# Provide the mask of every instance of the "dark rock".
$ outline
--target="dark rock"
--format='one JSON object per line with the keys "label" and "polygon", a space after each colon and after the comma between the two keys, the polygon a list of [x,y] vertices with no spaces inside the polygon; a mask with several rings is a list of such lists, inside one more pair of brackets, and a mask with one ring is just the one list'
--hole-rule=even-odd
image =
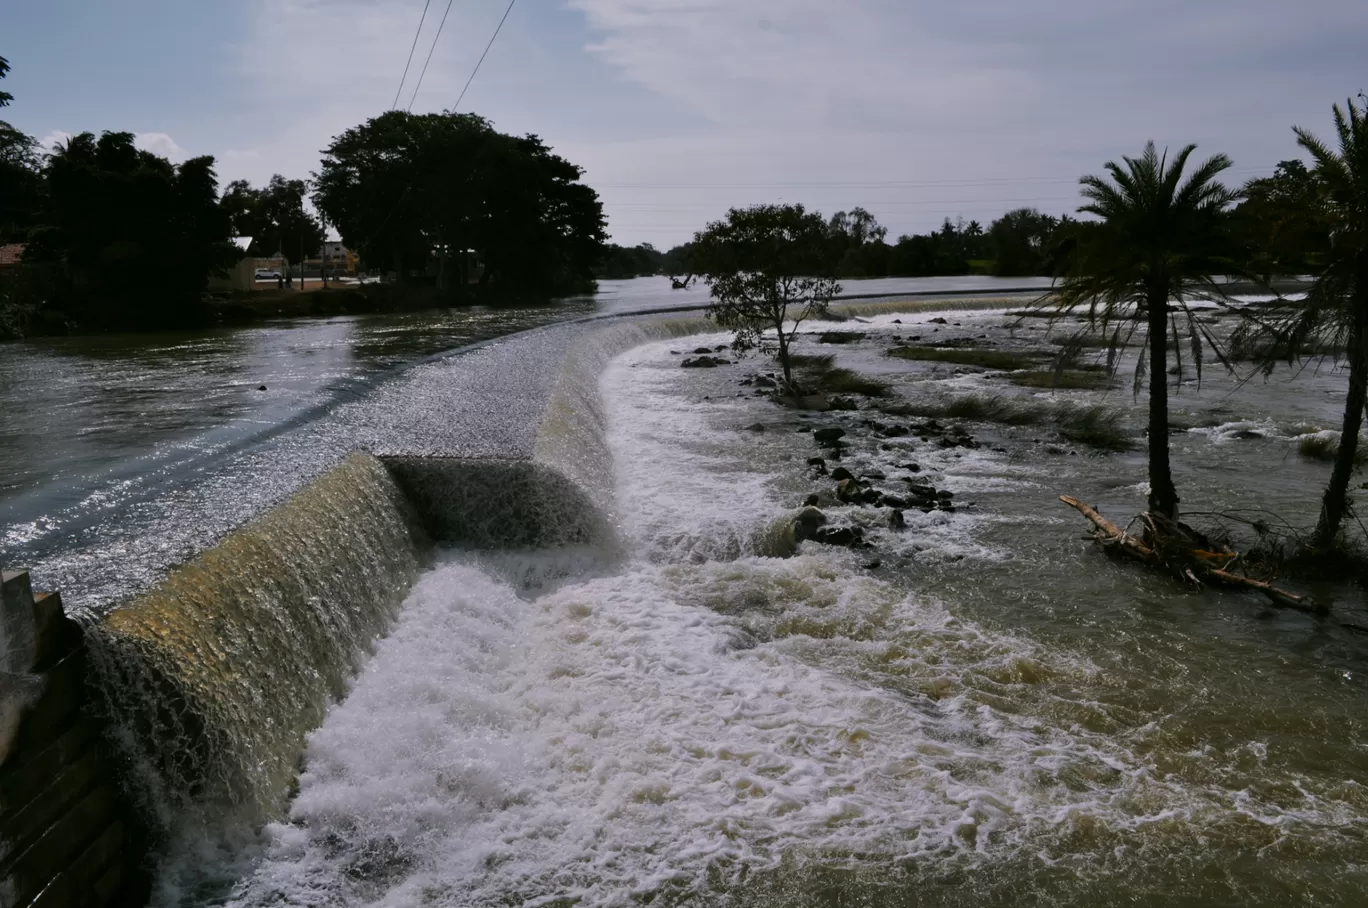
{"label": "dark rock", "polygon": [[759,388],[767,388],[771,389],[776,388],[778,383],[773,379],[763,375],[759,375],[754,378],[754,385]]}
{"label": "dark rock", "polygon": [[896,425],[890,425],[882,428],[882,434],[886,437],[890,438],[897,437],[903,437],[909,435],[910,431],[906,426]]}
{"label": "dark rock", "polygon": [[857,481],[853,479],[843,479],[838,482],[837,487],[837,499],[844,503],[851,504],[860,503],[863,490]]}
{"label": "dark rock", "polygon": [[729,364],[729,361],[721,358],[704,355],[694,358],[684,360],[681,365],[685,368],[711,368]]}
{"label": "dark rock", "polygon": [[764,424],[756,422],[745,427],[746,431],[759,432],[764,432],[766,428]]}
{"label": "dark rock", "polygon": [[875,570],[881,567],[882,563],[880,560],[875,559],[864,563],[862,567],[868,570]]}
{"label": "dark rock", "polygon": [[913,335],[915,336],[911,336],[910,340],[915,341],[920,341],[923,337],[919,335]]}
{"label": "dark rock", "polygon": [[845,430],[839,427],[824,427],[815,430],[813,434],[816,440],[820,443],[828,444],[835,443],[846,435]]}
{"label": "dark rock", "polygon": [[861,478],[865,480],[880,481],[887,479],[885,473],[878,471],[870,471],[863,473]]}
{"label": "dark rock", "polygon": [[900,319],[895,319],[891,321],[894,324],[902,324],[902,320]]}
{"label": "dark rock", "polygon": [[675,350],[671,350],[669,351],[671,355],[680,355],[681,351]]}
{"label": "dark rock", "polygon": [[1266,437],[1260,432],[1247,429],[1243,429],[1233,433],[1233,438],[1241,440],[1260,439]]}
{"label": "dark rock", "polygon": [[947,320],[942,317],[936,317],[929,320],[929,323],[943,325],[947,325]]}
{"label": "dark rock", "polygon": [[800,542],[806,539],[816,539],[820,530],[827,522],[827,516],[815,506],[806,506],[793,518],[794,539]]}
{"label": "dark rock", "polygon": [[853,411],[858,409],[858,404],[850,397],[839,396],[829,398],[828,405],[831,410],[846,411]]}
{"label": "dark rock", "polygon": [[820,501],[819,494],[813,493],[808,495],[804,502],[804,507],[816,507]]}
{"label": "dark rock", "polygon": [[728,345],[720,345],[713,348],[714,352],[720,352],[724,351],[728,349]]}
{"label": "dark rock", "polygon": [[917,473],[921,471],[921,466],[916,463],[905,463],[898,465],[902,468],[914,473]]}
{"label": "dark rock", "polygon": [[811,466],[825,469],[826,462],[824,458],[820,457],[812,457],[808,459],[807,464]]}
{"label": "dark rock", "polygon": [[838,481],[852,479],[856,477],[846,468],[842,466],[834,469],[831,473],[832,479]]}
{"label": "dark rock", "polygon": [[898,509],[905,509],[912,506],[912,502],[897,496],[885,494],[882,501],[883,506]]}
{"label": "dark rock", "polygon": [[824,526],[816,529],[810,538],[818,543],[836,546],[852,546],[863,541],[863,530],[858,527],[845,526],[837,527],[828,527]]}
{"label": "dark rock", "polygon": [[860,503],[877,507],[883,503],[884,496],[882,492],[876,489],[869,488],[861,491],[858,497]]}
{"label": "dark rock", "polygon": [[262,385],[258,386],[257,391],[264,391],[268,390],[266,385]]}
{"label": "dark rock", "polygon": [[714,352],[712,348],[706,347],[699,347],[692,352],[696,355],[710,354]]}
{"label": "dark rock", "polygon": [[803,425],[799,427],[795,430],[800,433],[810,433],[812,430],[810,426]]}
{"label": "dark rock", "polygon": [[899,531],[906,529],[906,522],[903,510],[899,508],[895,508],[888,513],[887,524],[890,530]]}

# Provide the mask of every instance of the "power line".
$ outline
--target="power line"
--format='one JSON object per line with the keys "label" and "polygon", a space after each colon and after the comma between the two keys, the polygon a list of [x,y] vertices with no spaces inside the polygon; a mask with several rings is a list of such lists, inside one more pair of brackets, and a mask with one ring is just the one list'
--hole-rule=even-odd
{"label": "power line", "polygon": [[429,51],[422,70],[416,84],[407,109],[411,111],[412,107],[417,95],[436,46],[440,38],[441,33],[451,8],[453,0],[448,0],[447,5]]}
{"label": "power line", "polygon": [[390,109],[397,109],[397,104],[409,71],[414,53],[425,19],[431,0],[426,0],[425,4],[419,24],[413,40],[401,81],[396,91],[396,95]]}
{"label": "power line", "polygon": [[510,0],[505,12],[461,92],[452,108],[453,112],[458,109],[467,91],[499,34],[514,5],[517,0]]}

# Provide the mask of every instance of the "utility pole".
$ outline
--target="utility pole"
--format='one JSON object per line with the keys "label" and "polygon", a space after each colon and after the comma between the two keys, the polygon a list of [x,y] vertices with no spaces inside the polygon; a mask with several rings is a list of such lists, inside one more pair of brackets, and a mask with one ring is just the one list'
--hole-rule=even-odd
{"label": "utility pole", "polygon": [[304,266],[305,262],[304,257],[304,249],[305,245],[304,236],[304,232],[302,229],[300,240],[300,258],[299,262],[300,272],[300,291],[303,292],[305,288],[305,283]]}

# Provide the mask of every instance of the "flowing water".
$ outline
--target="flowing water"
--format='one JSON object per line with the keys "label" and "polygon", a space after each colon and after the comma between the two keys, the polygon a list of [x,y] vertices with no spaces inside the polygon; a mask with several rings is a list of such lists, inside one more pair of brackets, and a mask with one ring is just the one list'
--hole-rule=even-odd
{"label": "flowing water", "polygon": [[[649,343],[617,356],[601,377],[607,487],[593,491],[616,537],[575,551],[443,552],[412,589],[393,629],[313,735],[290,815],[235,851],[172,861],[159,879],[160,902],[262,905],[1362,905],[1368,898],[1368,732],[1363,721],[1368,642],[1350,626],[1368,624],[1360,592],[1330,585],[1314,591],[1334,603],[1332,619],[1275,611],[1247,595],[1190,592],[1165,578],[1107,560],[1081,539],[1085,524],[1054,497],[1074,493],[1119,519],[1144,507],[1141,454],[1096,454],[1055,437],[1053,428],[969,424],[981,447],[945,448],[912,435],[884,440],[860,428],[866,411],[804,419],[755,395],[740,380],[770,367],[756,360],[714,370],[680,370],[677,351],[726,342],[715,336]],[[1335,426],[1344,377],[1329,368],[1241,384],[1213,373],[1174,399],[1176,478],[1187,510],[1265,508],[1297,524],[1309,521],[1328,467],[1298,458],[1296,438]],[[973,392],[1109,403],[1137,433],[1144,416],[1127,387],[1101,392],[1029,392],[980,369],[892,360],[882,354],[893,337],[915,335],[1041,348],[1045,329],[991,313],[870,317],[865,342],[838,348],[838,363],[885,376],[907,401]],[[811,475],[812,426],[844,425],[851,433],[842,464],[896,490],[909,468],[955,495],[956,511],[907,512],[907,529],[890,530],[879,510],[834,504],[829,480]],[[792,558],[771,557],[772,527],[814,490],[833,521],[864,525],[868,551],[803,544]]]}

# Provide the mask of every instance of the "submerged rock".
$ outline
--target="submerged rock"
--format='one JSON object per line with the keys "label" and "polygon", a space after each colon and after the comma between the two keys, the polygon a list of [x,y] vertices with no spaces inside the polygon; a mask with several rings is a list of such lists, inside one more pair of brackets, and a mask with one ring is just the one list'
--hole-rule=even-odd
{"label": "submerged rock", "polygon": [[887,524],[890,530],[899,531],[906,529],[906,522],[903,509],[895,508],[888,513]]}
{"label": "submerged rock", "polygon": [[836,546],[853,546],[863,541],[863,530],[858,527],[849,526],[833,527],[822,526],[815,530],[811,538],[814,542]]}
{"label": "submerged rock", "polygon": [[814,437],[818,443],[827,444],[834,444],[846,435],[845,429],[838,427],[825,427],[814,430]]}
{"label": "submerged rock", "polygon": [[709,368],[731,364],[728,360],[718,357],[704,355],[689,359],[684,360],[681,365],[685,368]]}
{"label": "submerged rock", "polygon": [[766,429],[765,425],[757,422],[744,427],[746,431],[761,433],[767,430]]}
{"label": "submerged rock", "polygon": [[857,402],[852,398],[844,396],[837,396],[829,398],[828,405],[831,410],[846,411],[853,411],[859,409]]}
{"label": "submerged rock", "polygon": [[818,507],[820,500],[820,496],[816,493],[810,493],[804,501],[804,507]]}

